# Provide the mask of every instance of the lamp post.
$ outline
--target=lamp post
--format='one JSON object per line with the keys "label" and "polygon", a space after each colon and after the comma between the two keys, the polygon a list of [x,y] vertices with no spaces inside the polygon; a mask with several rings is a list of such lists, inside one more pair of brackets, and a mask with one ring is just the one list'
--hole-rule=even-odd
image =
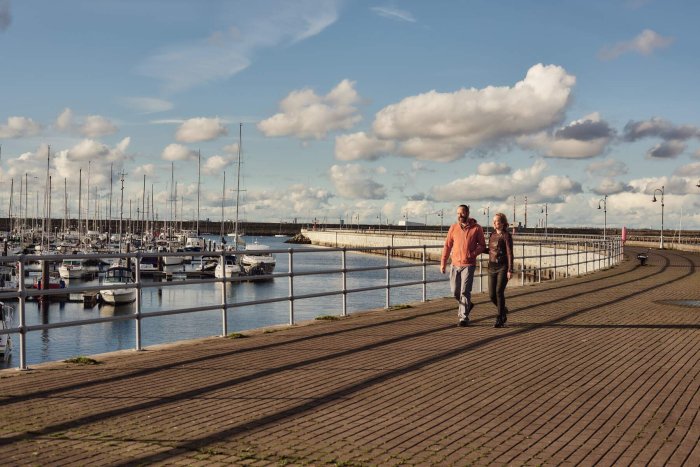
{"label": "lamp post", "polygon": [[601,207],[601,202],[603,203],[604,217],[604,242],[606,238],[607,214],[607,199],[608,195],[606,194],[603,198],[599,200],[598,208],[600,211]]}
{"label": "lamp post", "polygon": [[444,209],[442,209],[436,212],[436,213],[440,218],[441,219],[440,226],[440,232],[444,231],[443,230],[443,223],[444,213]]}
{"label": "lamp post", "polygon": [[527,228],[527,207],[528,205],[527,200],[527,196],[525,196],[524,199],[524,228]]}
{"label": "lamp post", "polygon": [[661,189],[655,189],[653,193],[653,197],[652,202],[656,202],[657,200],[655,195],[657,191],[661,193],[661,223],[660,244],[660,248],[663,249],[664,247],[664,239],[663,235],[664,227],[664,186],[662,186]]}
{"label": "lamp post", "polygon": [[378,220],[378,231],[381,232],[381,211],[379,211],[379,215],[377,216]]}
{"label": "lamp post", "polygon": [[544,213],[545,215],[545,222],[544,226],[545,232],[545,237],[549,236],[548,235],[548,229],[547,231],[548,225],[548,205],[549,204],[545,203],[543,208],[541,208],[541,213]]}
{"label": "lamp post", "polygon": [[405,229],[407,232],[408,228],[408,210],[406,210],[403,217],[404,217],[405,221]]}
{"label": "lamp post", "polygon": [[486,221],[485,226],[486,230],[486,234],[488,234],[488,229],[490,214],[490,205],[487,205],[487,206],[483,208],[483,213],[486,217]]}

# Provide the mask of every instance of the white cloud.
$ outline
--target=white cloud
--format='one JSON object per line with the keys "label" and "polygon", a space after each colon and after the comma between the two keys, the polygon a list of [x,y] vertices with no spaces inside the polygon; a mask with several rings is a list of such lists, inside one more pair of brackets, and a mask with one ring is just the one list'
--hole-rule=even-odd
{"label": "white cloud", "polygon": [[172,109],[174,107],[172,102],[163,99],[147,97],[127,97],[122,99],[125,104],[130,108],[144,114],[149,114],[167,111]]}
{"label": "white cloud", "polygon": [[257,126],[259,130],[267,136],[294,136],[301,139],[323,139],[329,131],[349,129],[361,119],[354,105],[359,101],[359,97],[354,88],[355,83],[346,79],[342,81],[325,96],[318,96],[312,89],[305,89],[291,92],[280,104],[280,112],[260,122]]}
{"label": "white cloud", "polygon": [[233,159],[218,155],[214,155],[206,159],[202,168],[202,173],[208,175],[217,175],[221,174],[224,170],[232,164]]}
{"label": "white cloud", "polygon": [[348,161],[365,159],[366,160],[375,160],[394,151],[396,144],[392,141],[382,140],[372,136],[368,136],[364,131],[352,134],[337,136],[335,144],[335,158],[341,160]]}
{"label": "white cloud", "polygon": [[91,138],[96,138],[116,133],[118,129],[111,121],[104,117],[97,115],[90,115],[85,118],[83,124],[80,126],[79,131],[83,136]]}
{"label": "white cloud", "polygon": [[185,146],[173,143],[167,146],[163,151],[161,155],[162,159],[169,161],[195,160],[197,156],[196,152],[190,149]]}
{"label": "white cloud", "polygon": [[132,171],[133,175],[140,175],[153,176],[157,174],[157,167],[153,164],[145,164],[137,167]]}
{"label": "white cloud", "polygon": [[674,171],[674,175],[681,176],[681,177],[686,176],[684,177],[693,176],[700,176],[700,162],[695,162],[688,164],[684,165],[678,168]]}
{"label": "white cloud", "polygon": [[387,195],[384,186],[371,179],[372,173],[360,165],[354,164],[348,164],[346,165],[333,165],[329,170],[330,178],[339,194],[341,196],[348,198],[373,199],[382,199]]}
{"label": "white cloud", "polygon": [[559,66],[538,64],[531,67],[523,80],[510,87],[497,87],[491,86],[481,89],[463,89],[450,93],[431,92],[405,98],[398,103],[389,105],[377,113],[373,125],[374,137],[388,141],[396,140],[399,154],[423,160],[452,161],[463,157],[465,152],[490,144],[506,141],[511,138],[541,131],[560,121],[569,103],[576,79]]}
{"label": "white cloud", "polygon": [[671,37],[665,37],[660,35],[654,31],[649,29],[645,29],[636,37],[628,41],[619,42],[612,46],[607,46],[602,49],[599,54],[600,59],[611,60],[616,58],[625,53],[634,52],[644,55],[649,55],[658,49],[664,48],[670,45],[675,39]]}
{"label": "white cloud", "polygon": [[11,117],[8,117],[6,125],[0,124],[0,138],[19,138],[29,136],[33,136],[39,133],[41,129],[41,125],[40,125],[30,118],[24,117],[15,116]]}
{"label": "white cloud", "polygon": [[114,166],[115,174],[122,170],[124,163],[131,158],[126,152],[130,144],[130,138],[125,138],[112,148],[100,142],[88,139],[83,140],[70,149],[57,152],[52,159],[56,173],[54,174],[60,179],[65,178],[70,182],[77,182],[79,172],[82,168],[83,177],[86,177],[89,169],[92,184],[104,187],[109,185],[109,177],[110,165]]}
{"label": "white cloud", "polygon": [[73,111],[69,108],[65,108],[64,110],[57,118],[54,125],[58,130],[65,131],[72,131],[73,125]]}
{"label": "white cloud", "polygon": [[200,117],[186,120],[180,126],[177,130],[175,137],[177,141],[187,143],[207,141],[229,134],[223,124],[219,117],[211,118]]}
{"label": "white cloud", "polygon": [[452,181],[444,185],[436,186],[431,189],[431,197],[437,201],[468,203],[474,200],[504,200],[516,193],[529,193],[535,191],[542,179],[543,172],[547,167],[546,162],[537,159],[531,168],[517,170],[508,176],[495,176],[476,174]]}
{"label": "white cloud", "polygon": [[227,145],[222,148],[224,152],[228,154],[237,155],[239,146],[238,143],[234,143]]}
{"label": "white cloud", "polygon": [[544,178],[538,185],[538,193],[542,196],[544,200],[553,201],[561,201],[568,195],[580,193],[583,191],[580,183],[574,181],[567,176],[550,175]]}
{"label": "white cloud", "polygon": [[290,45],[316,35],[335,22],[338,17],[339,2],[334,0],[306,0],[291,2],[273,2],[261,0],[254,2],[225,4],[217,10],[217,22],[233,25],[224,30],[212,31],[209,35],[191,42],[171,46],[155,52],[137,68],[140,73],[162,81],[167,91],[181,91],[213,81],[228,79],[248,67],[259,50],[274,47]]}
{"label": "white cloud", "polygon": [[309,187],[300,184],[296,184],[289,187],[281,193],[277,193],[273,199],[276,205],[281,202],[290,204],[290,209],[284,211],[291,213],[303,214],[317,212],[321,208],[325,206],[333,196],[331,193],[324,189]]}
{"label": "white cloud", "polygon": [[502,175],[507,174],[511,172],[511,167],[504,163],[489,162],[485,162],[478,165],[477,174],[486,176],[493,175]]}
{"label": "white cloud", "polygon": [[627,165],[622,161],[611,159],[606,159],[606,160],[591,162],[586,169],[587,172],[592,175],[604,175],[610,177],[626,174],[628,171]]}
{"label": "white cloud", "polygon": [[601,120],[597,112],[579,120],[573,121],[566,126],[558,129],[552,134],[541,132],[534,135],[520,137],[517,141],[523,147],[539,150],[544,157],[575,159],[591,158],[602,154],[612,139],[615,133],[608,123]]}
{"label": "white cloud", "polygon": [[592,192],[601,195],[610,195],[628,191],[632,188],[620,181],[615,180],[609,177],[604,177],[592,190]]}
{"label": "white cloud", "polygon": [[108,119],[102,116],[96,115],[89,115],[83,118],[75,118],[73,111],[69,108],[65,108],[56,119],[54,126],[57,130],[68,133],[72,133],[76,132],[87,138],[98,138],[104,136],[113,134],[118,131],[118,127]]}
{"label": "white cloud", "polygon": [[380,7],[372,7],[370,8],[372,11],[380,16],[394,20],[414,23],[416,20],[410,12],[396,8],[386,7],[378,6]]}

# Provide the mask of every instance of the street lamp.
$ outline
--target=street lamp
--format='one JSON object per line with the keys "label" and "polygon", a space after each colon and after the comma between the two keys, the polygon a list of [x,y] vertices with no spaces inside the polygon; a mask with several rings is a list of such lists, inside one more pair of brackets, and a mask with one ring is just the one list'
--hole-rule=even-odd
{"label": "street lamp", "polygon": [[489,215],[490,209],[490,205],[487,205],[487,206],[483,208],[483,213],[486,217],[486,221],[485,225],[486,229],[486,233],[488,234],[488,229],[490,214]]}
{"label": "street lamp", "polygon": [[543,208],[541,208],[541,213],[544,213],[545,215],[545,222],[544,226],[545,232],[545,237],[547,237],[548,233],[547,234],[548,222],[548,205],[549,204],[545,203]]}
{"label": "street lamp", "polygon": [[407,232],[408,228],[408,210],[406,210],[404,216],[403,216],[405,220],[405,229]]}
{"label": "street lamp", "polygon": [[440,232],[444,231],[443,230],[443,223],[444,213],[444,209],[441,209],[434,214],[436,214],[440,217],[441,221],[440,226]]}
{"label": "street lamp", "polygon": [[653,197],[652,202],[656,202],[657,200],[655,195],[657,191],[661,193],[661,223],[660,244],[660,248],[663,249],[664,247],[664,240],[663,236],[664,224],[664,186],[662,186],[661,189],[655,189],[653,193]]}
{"label": "street lamp", "polygon": [[381,211],[379,211],[379,215],[377,216],[378,220],[378,231],[381,232]]}
{"label": "street lamp", "polygon": [[603,198],[599,200],[598,208],[600,211],[601,207],[601,202],[603,203],[604,217],[604,242],[606,238],[607,214],[607,199],[608,195],[606,194]]}

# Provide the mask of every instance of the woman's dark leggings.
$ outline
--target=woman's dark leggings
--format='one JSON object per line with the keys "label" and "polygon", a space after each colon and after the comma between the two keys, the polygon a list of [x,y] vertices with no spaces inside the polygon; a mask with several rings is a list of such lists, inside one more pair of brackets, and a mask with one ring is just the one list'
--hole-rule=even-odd
{"label": "woman's dark leggings", "polygon": [[505,265],[496,269],[489,268],[488,272],[489,286],[488,284],[490,298],[493,304],[497,307],[500,317],[505,317],[507,311],[505,303],[505,289],[508,281],[507,274],[507,268]]}

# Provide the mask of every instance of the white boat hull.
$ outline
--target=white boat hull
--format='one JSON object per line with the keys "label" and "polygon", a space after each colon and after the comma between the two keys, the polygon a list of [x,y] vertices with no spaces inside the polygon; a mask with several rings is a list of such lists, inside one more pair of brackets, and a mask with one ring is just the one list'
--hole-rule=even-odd
{"label": "white boat hull", "polygon": [[102,290],[100,293],[103,301],[109,304],[124,304],[134,302],[136,299],[136,295],[137,291],[134,289],[115,289],[113,290]]}

